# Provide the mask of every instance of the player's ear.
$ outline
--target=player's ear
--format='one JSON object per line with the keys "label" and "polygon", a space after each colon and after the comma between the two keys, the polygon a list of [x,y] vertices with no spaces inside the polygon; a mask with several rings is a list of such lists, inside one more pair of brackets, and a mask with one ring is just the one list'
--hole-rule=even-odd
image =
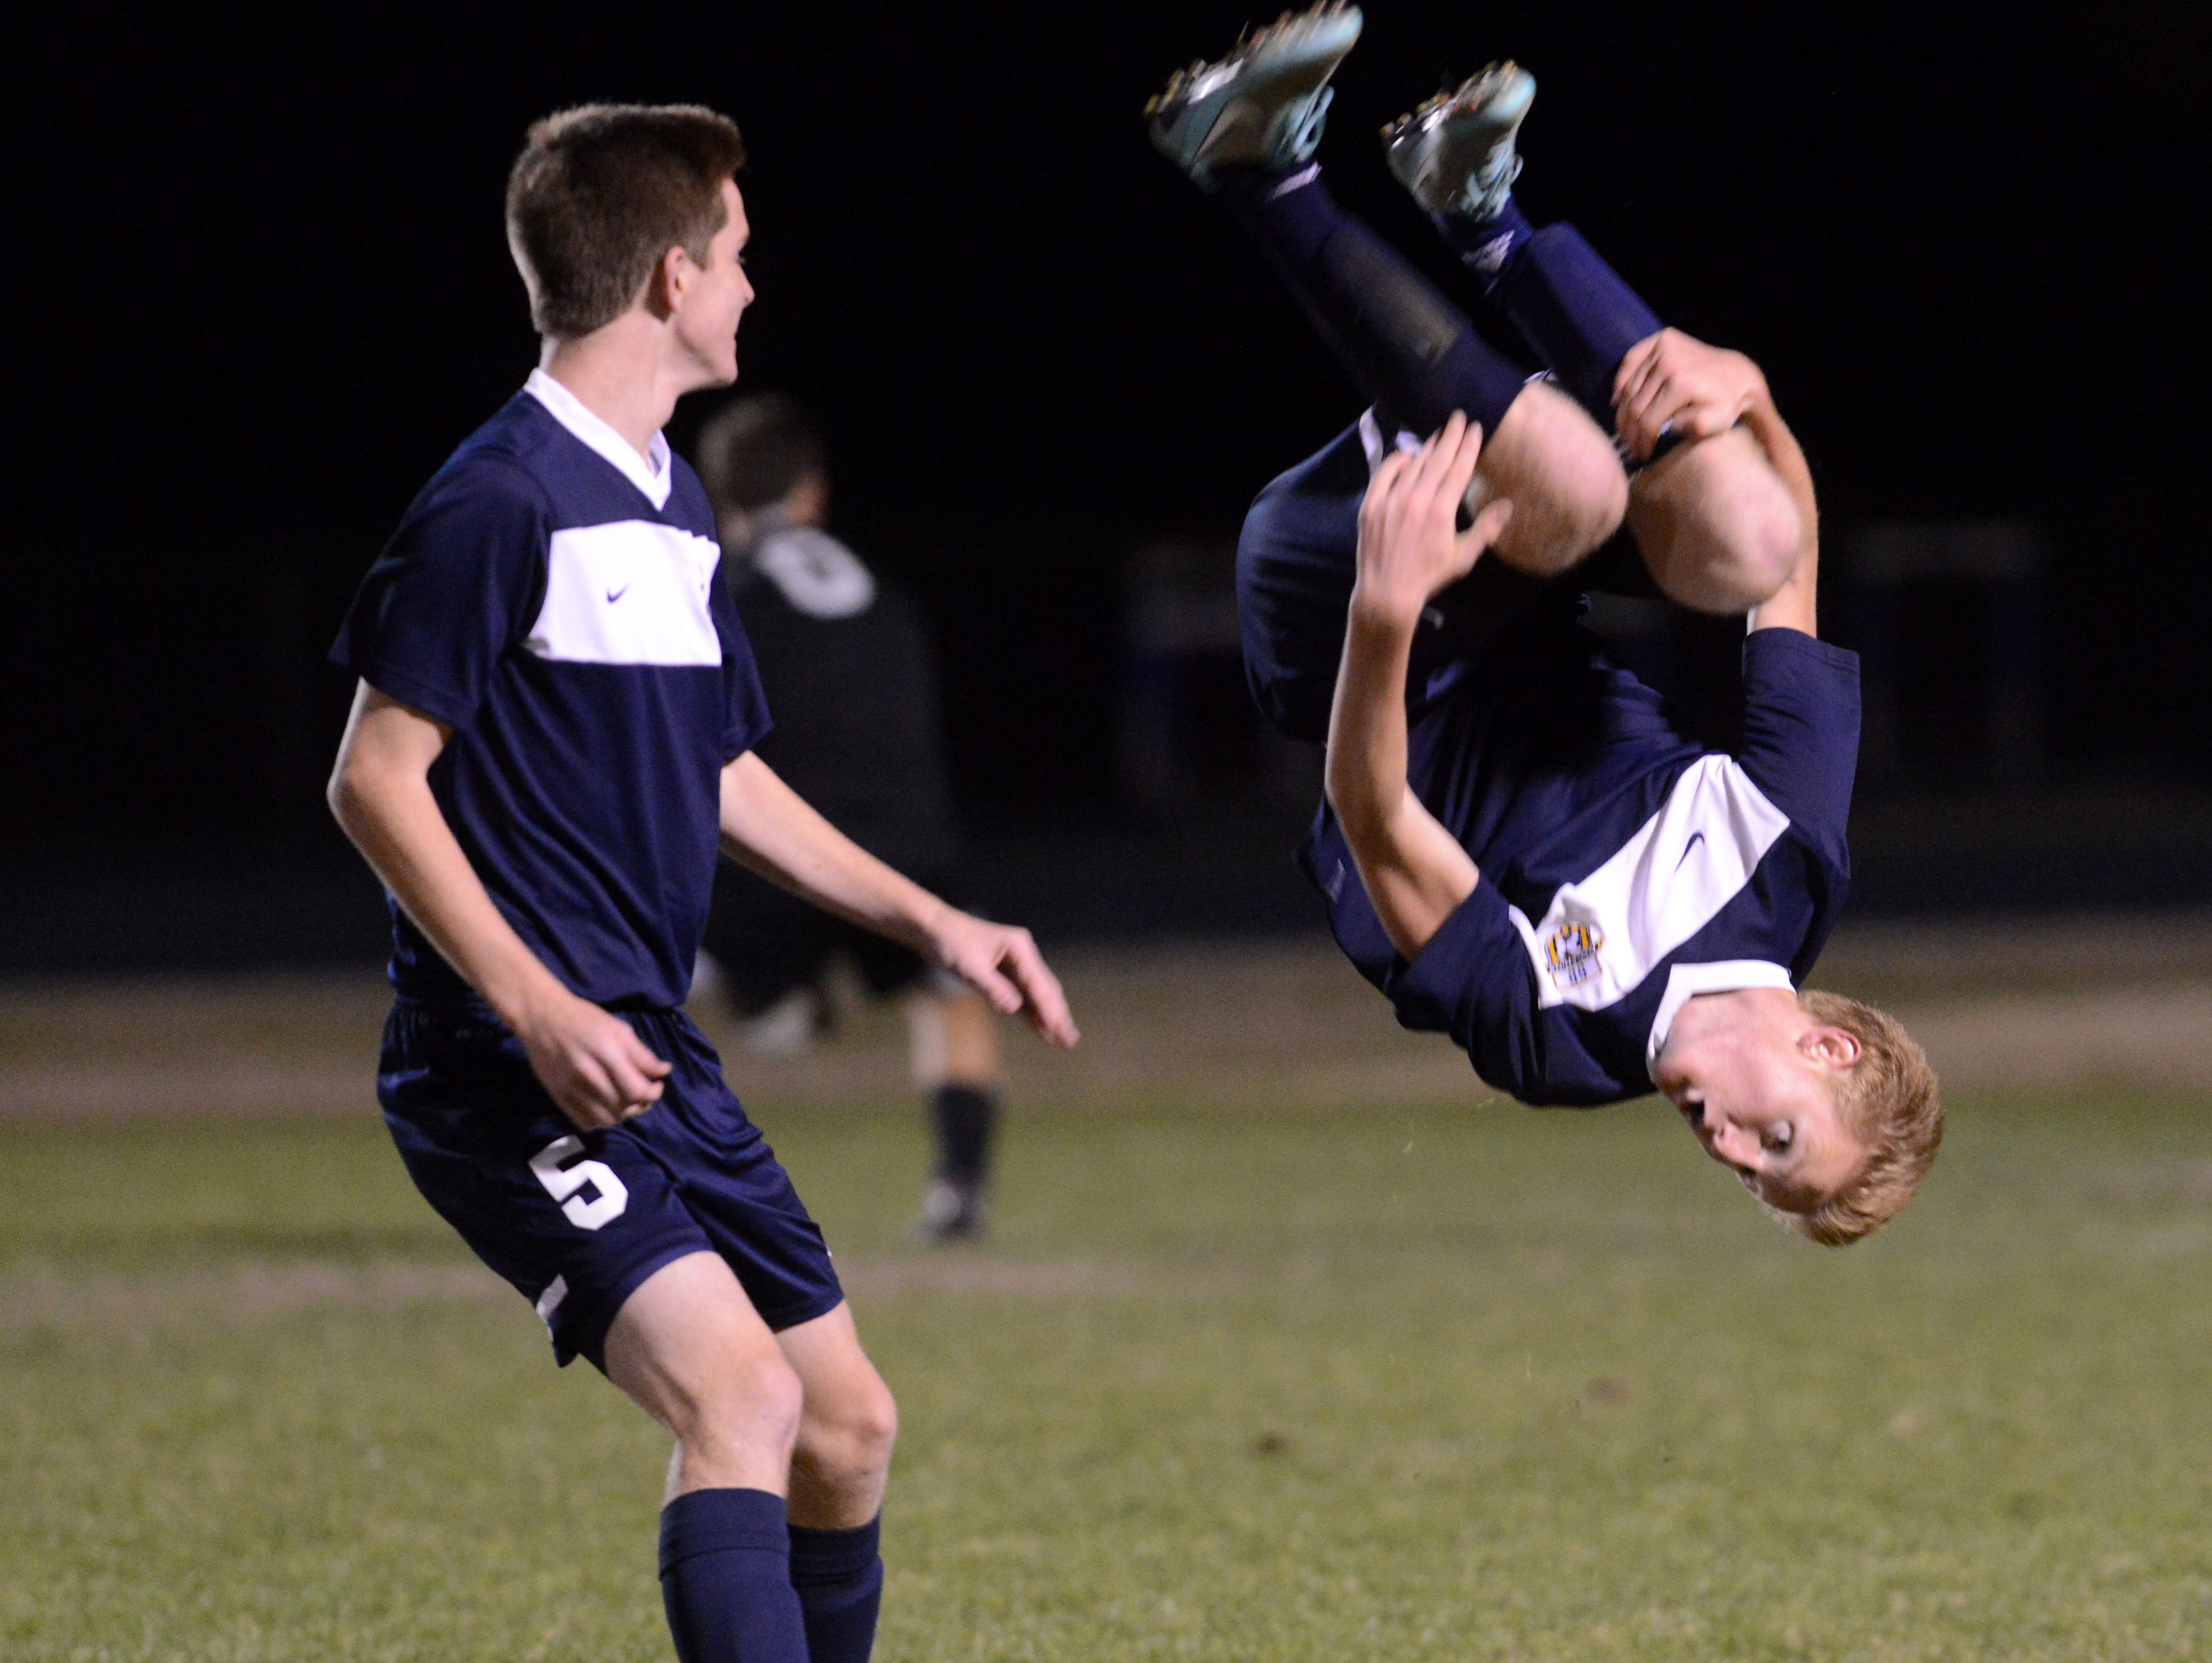
{"label": "player's ear", "polygon": [[665,322],[675,312],[696,275],[696,265],[681,245],[673,245],[665,252],[647,279],[642,300],[648,313],[657,319]]}
{"label": "player's ear", "polygon": [[1856,1065],[1863,1051],[1858,1036],[1842,1027],[1823,1025],[1808,1029],[1798,1035],[1797,1047],[1808,1059],[1840,1071]]}

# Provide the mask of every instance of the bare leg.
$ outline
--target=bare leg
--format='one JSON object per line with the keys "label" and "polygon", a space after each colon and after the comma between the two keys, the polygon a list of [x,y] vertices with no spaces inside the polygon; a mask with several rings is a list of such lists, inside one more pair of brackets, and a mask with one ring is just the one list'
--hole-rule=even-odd
{"label": "bare leg", "polygon": [[956,992],[928,988],[910,995],[906,1004],[913,1073],[916,1085],[927,1091],[948,1083],[995,1089],[1000,1077],[1000,1056],[996,1018],[980,993],[964,989]]}
{"label": "bare leg", "polygon": [[803,1408],[790,1465],[789,1507],[793,1524],[811,1529],[846,1529],[866,1524],[881,1509],[896,1430],[896,1412],[892,1395],[861,1348],[850,1308],[842,1304],[820,1317],[783,1331],[775,1338],[785,1358],[803,1385]]}
{"label": "bare leg", "polygon": [[1501,498],[1511,500],[1515,512],[1492,550],[1503,562],[1528,575],[1546,578],[1568,570],[1616,531],[1631,500],[1629,483],[1610,440],[1573,399],[1554,387],[1538,381],[1525,386],[1483,446],[1471,510]]}
{"label": "bare leg", "polygon": [[1639,472],[1628,492],[1627,520],[1648,567],[1663,594],[1685,607],[1719,615],[1742,614],[1772,597],[1795,568],[1804,529],[1797,506],[1759,445],[1746,429],[1738,428],[1682,446]]}
{"label": "bare leg", "polygon": [[629,1297],[610,1328],[605,1350],[607,1376],[677,1440],[665,1499],[702,1489],[740,1488],[786,1495],[804,1405],[802,1381],[723,1259],[702,1251],[674,1261],[658,1271]]}
{"label": "bare leg", "polygon": [[988,1212],[987,1185],[999,1111],[1000,1053],[997,1018],[981,996],[968,989],[946,990],[927,986],[910,995],[906,1004],[915,1077],[927,1099],[936,1145],[932,1179],[927,1189],[918,1228],[926,1237],[941,1241],[974,1237],[982,1231]]}

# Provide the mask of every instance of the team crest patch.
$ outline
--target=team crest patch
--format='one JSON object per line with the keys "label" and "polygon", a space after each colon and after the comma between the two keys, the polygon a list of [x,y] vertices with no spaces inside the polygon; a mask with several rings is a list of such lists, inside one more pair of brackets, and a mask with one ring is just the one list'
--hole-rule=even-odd
{"label": "team crest patch", "polygon": [[1571,920],[1554,928],[1543,944],[1547,967],[1555,984],[1562,987],[1575,986],[1596,974],[1599,968],[1597,956],[1605,938],[1602,931],[1593,924]]}

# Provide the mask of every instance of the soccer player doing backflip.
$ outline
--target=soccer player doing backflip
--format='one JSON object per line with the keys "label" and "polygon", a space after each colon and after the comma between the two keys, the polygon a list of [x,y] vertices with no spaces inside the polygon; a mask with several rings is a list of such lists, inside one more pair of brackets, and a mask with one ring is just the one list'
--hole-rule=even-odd
{"label": "soccer player doing backflip", "polygon": [[[1881,1227],[1910,1200],[1942,1137],[1936,1083],[1918,1048],[1890,1017],[1832,993],[1800,991],[1842,905],[1859,720],[1856,658],[1815,637],[1816,513],[1809,472],[1755,365],[1665,326],[1571,226],[1532,227],[1511,195],[1534,78],[1498,64],[1385,129],[1386,158],[1543,373],[1534,377],[1328,192],[1316,158],[1334,69],[1358,38],[1360,13],[1340,3],[1285,18],[1218,62],[1177,74],[1149,109],[1154,143],[1242,223],[1373,404],[1350,429],[1260,494],[1240,537],[1237,592],[1249,683],[1267,718],[1291,737],[1327,742],[1326,798],[1303,854],[1342,949],[1411,1028],[1449,1033],[1486,1081],[1531,1104],[1599,1105],[1661,1090],[1758,1199],[1814,1241],[1840,1246]],[[1731,752],[1708,751],[1674,731],[1658,699],[1577,622],[1595,589],[1654,593],[1704,612],[1747,616],[1741,740]]]}

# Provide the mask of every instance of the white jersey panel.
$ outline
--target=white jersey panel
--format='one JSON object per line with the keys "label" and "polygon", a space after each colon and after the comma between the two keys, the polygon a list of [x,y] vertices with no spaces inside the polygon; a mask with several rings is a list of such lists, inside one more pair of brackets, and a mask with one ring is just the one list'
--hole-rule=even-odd
{"label": "white jersey panel", "polygon": [[1560,887],[1543,919],[1533,924],[1516,907],[1510,913],[1535,967],[1540,1007],[1568,1005],[1589,1011],[1607,1007],[1634,990],[1665,957],[1710,922],[1747,884],[1763,856],[1787,829],[1790,822],[1729,756],[1716,754],[1702,757],[1681,775],[1658,810],[1620,849],[1585,879]]}
{"label": "white jersey panel", "polygon": [[722,661],[721,644],[709,610],[712,581],[720,552],[717,543],[687,531],[649,521],[628,520],[554,531],[550,539],[547,586],[543,609],[523,645],[536,656],[550,661],[641,665],[719,665]]}

